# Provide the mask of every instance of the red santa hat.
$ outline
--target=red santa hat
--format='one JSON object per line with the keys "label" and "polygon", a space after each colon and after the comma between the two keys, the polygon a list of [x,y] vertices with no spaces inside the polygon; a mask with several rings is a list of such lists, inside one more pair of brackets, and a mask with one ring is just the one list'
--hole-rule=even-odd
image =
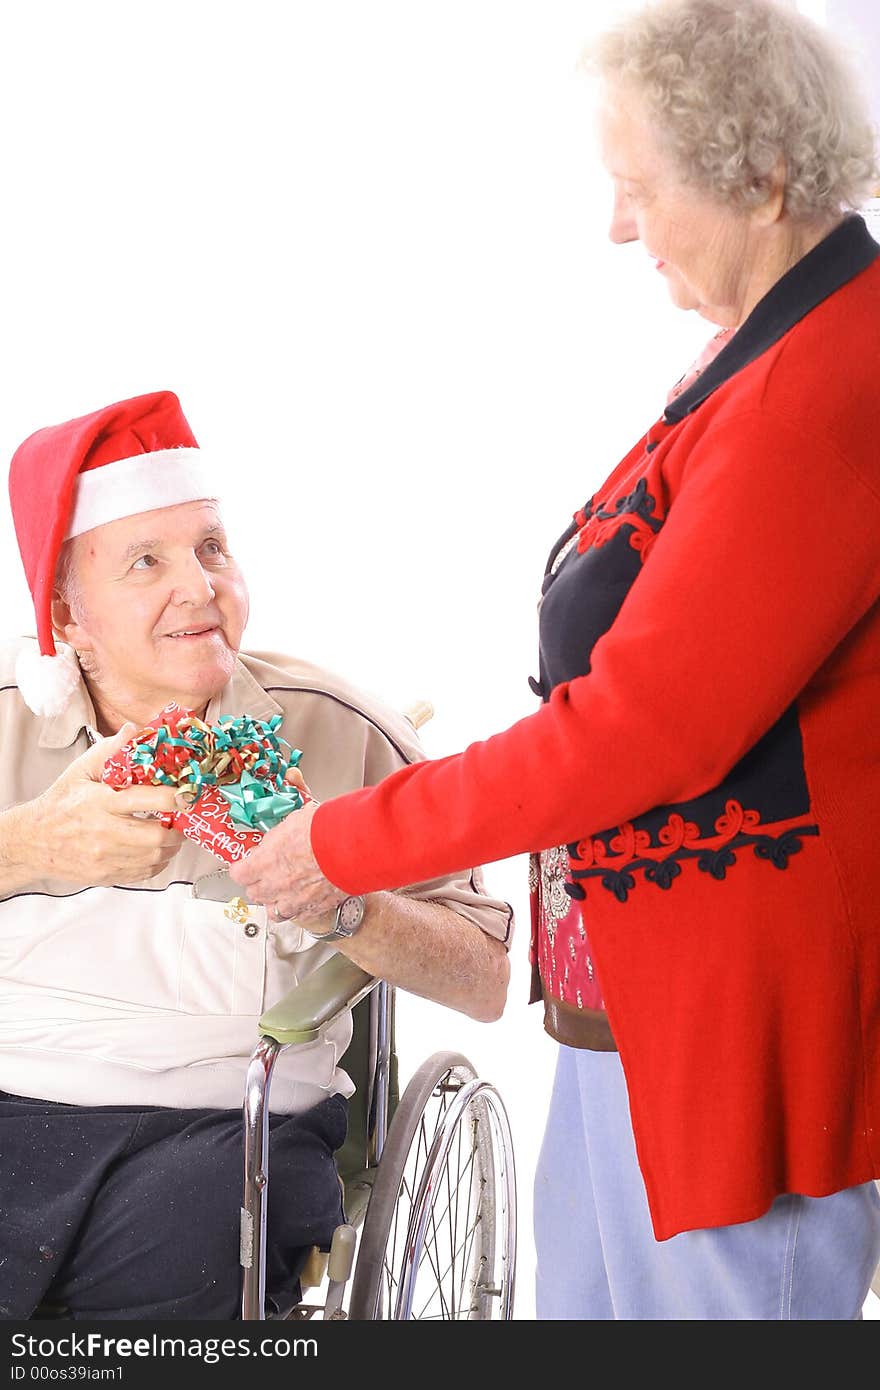
{"label": "red santa hat", "polygon": [[52,626],[51,609],[59,554],[64,541],[101,525],[138,513],[217,495],[207,477],[199,449],[174,392],[161,391],[119,402],[77,419],[37,431],[16,450],[10,466],[9,491],[17,539],[35,609],[39,652],[27,648],[19,657],[15,674],[25,703],[38,714],[55,715],[66,707],[79,680],[79,670],[74,660],[56,651]]}

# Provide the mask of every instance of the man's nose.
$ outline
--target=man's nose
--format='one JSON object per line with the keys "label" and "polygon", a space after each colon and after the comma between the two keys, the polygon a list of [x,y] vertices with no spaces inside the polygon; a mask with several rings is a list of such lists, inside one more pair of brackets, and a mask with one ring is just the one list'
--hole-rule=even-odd
{"label": "man's nose", "polygon": [[197,556],[193,554],[180,562],[174,574],[174,584],[171,601],[178,604],[205,605],[214,599],[215,591],[210,575],[205,570]]}
{"label": "man's nose", "polygon": [[638,239],[638,233],[628,200],[621,194],[615,194],[609,230],[609,239],[616,244],[624,244]]}

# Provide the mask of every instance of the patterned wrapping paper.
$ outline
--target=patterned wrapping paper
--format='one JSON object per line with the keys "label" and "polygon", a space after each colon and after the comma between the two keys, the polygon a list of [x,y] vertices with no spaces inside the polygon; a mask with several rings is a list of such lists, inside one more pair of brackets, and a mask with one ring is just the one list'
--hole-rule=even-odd
{"label": "patterned wrapping paper", "polygon": [[105,763],[101,780],[116,789],[136,785],[167,785],[176,788],[179,809],[160,818],[167,827],[177,829],[225,863],[232,864],[244,858],[269,829],[310,799],[307,793],[286,781],[289,771],[297,767],[302,754],[279,737],[280,714],[265,722],[245,716],[224,716],[210,726],[191,711],[171,703]]}

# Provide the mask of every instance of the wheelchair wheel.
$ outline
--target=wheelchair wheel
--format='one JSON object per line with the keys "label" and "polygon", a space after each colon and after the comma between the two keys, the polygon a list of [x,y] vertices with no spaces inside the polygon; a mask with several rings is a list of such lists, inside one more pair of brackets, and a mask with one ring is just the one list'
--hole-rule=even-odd
{"label": "wheelchair wheel", "polygon": [[349,1318],[362,1320],[507,1319],[512,1318],[516,1244],[516,1191],[512,1145],[506,1113],[495,1088],[479,1079],[471,1063],[459,1053],[443,1052],[432,1055],[414,1074],[401,1099],[390,1127],[364,1221],[351,1293]]}

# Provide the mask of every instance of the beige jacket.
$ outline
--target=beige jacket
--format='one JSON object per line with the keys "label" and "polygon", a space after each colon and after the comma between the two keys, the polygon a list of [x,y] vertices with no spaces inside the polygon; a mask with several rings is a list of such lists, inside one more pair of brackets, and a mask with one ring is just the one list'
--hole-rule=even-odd
{"label": "beige jacket", "polygon": [[[33,881],[26,890],[0,901],[0,1090],[70,1103],[239,1108],[258,1016],[326,960],[333,947],[316,945],[294,923],[269,923],[264,908],[251,907],[248,928],[224,916],[224,902],[208,900],[221,864],[208,852],[187,840],[162,875],[149,881],[83,889],[52,880]],[[405,763],[424,757],[409,721],[338,677],[298,660],[275,654],[241,654],[233,678],[207,710],[209,722],[224,713],[262,718],[283,714],[280,734],[304,753],[300,768],[321,801],[379,780]],[[12,676],[19,642],[0,645],[0,810],[40,795],[88,745],[95,714],[83,683],[63,716],[41,719],[26,708]],[[338,1064],[351,1036],[350,1017],[344,1017],[315,1042],[283,1053],[273,1078],[272,1109],[300,1112],[333,1093],[351,1094],[352,1084]],[[444,902],[488,934],[507,942],[513,924],[510,906],[486,896],[478,870],[407,888],[409,895]]]}

